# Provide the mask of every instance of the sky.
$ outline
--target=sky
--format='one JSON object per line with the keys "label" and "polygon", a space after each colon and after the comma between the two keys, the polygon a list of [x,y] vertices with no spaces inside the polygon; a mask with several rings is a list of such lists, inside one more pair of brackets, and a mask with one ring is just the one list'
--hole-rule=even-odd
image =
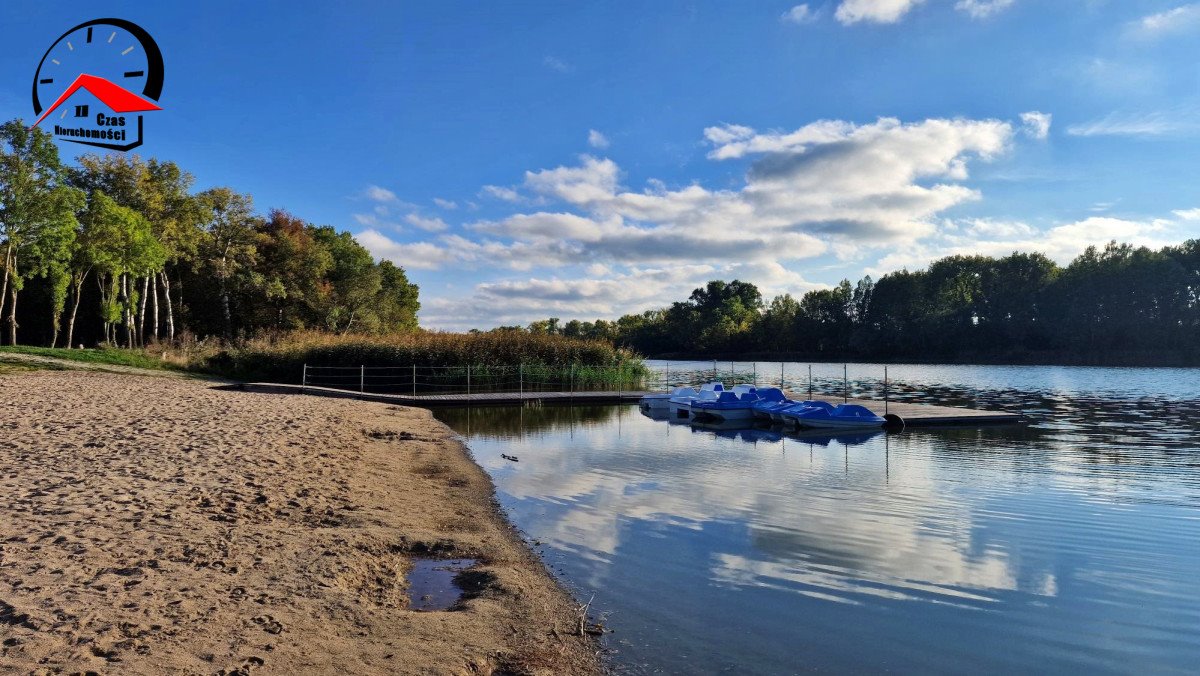
{"label": "sky", "polygon": [[[922,266],[943,255],[1039,250],[1065,265],[1088,245],[1115,240],[1158,247],[1200,235],[1200,4],[1175,0],[813,0],[809,2],[496,3],[376,2],[33,3],[13,1],[0,4],[0,119],[34,118],[30,90],[38,62],[57,37],[77,24],[106,16],[127,19],[151,32],[163,52],[166,73],[159,111],[146,114],[146,144],[133,152],[175,161],[195,175],[198,190],[223,184],[253,195],[258,210],[282,208],[312,222],[351,231],[376,256],[401,264],[421,287],[421,325],[456,330],[528,323],[545,317],[592,320],[667,306],[712,279],[751,281],[769,298]],[[79,155],[80,146],[61,142],[64,157]]]}

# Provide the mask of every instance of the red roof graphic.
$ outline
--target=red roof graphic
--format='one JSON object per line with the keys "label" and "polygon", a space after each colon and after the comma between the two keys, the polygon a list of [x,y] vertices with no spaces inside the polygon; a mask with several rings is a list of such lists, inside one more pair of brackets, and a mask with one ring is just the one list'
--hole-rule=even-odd
{"label": "red roof graphic", "polygon": [[52,105],[47,108],[32,126],[37,126],[42,120],[82,87],[94,95],[115,113],[140,112],[144,111],[161,110],[159,106],[103,78],[86,74],[80,74],[76,79],[58,98]]}

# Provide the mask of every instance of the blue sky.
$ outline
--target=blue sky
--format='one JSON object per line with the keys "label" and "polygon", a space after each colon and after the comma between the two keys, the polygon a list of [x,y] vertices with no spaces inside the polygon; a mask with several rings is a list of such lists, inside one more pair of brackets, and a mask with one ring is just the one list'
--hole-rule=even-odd
{"label": "blue sky", "polygon": [[520,323],[547,316],[593,319],[663,306],[711,278],[750,280],[771,297],[923,264],[945,254],[1039,249],[1065,264],[1086,245],[1115,239],[1157,246],[1200,236],[1200,4],[1171,0],[814,0],[810,2],[496,3],[5,3],[0,9],[0,118],[32,117],[29,89],[38,60],[59,34],[84,21],[110,15],[139,23],[156,37],[167,65],[161,112],[147,114],[147,144],[137,152],[177,161],[196,175],[199,188],[225,184],[253,194],[260,210],[281,207],[311,221],[351,230],[377,255],[401,263],[421,286],[424,326],[453,329]]}

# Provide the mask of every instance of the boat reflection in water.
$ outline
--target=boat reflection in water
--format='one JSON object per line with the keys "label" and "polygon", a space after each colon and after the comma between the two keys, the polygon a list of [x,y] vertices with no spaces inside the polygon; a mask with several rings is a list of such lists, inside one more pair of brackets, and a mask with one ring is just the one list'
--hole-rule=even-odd
{"label": "boat reflection in water", "polygon": [[764,421],[740,420],[701,422],[694,420],[682,420],[672,415],[669,410],[640,408],[642,416],[658,421],[665,421],[673,425],[687,426],[696,432],[710,433],[722,438],[735,439],[753,443],[762,441],[777,442],[784,438],[824,447],[834,443],[847,446],[856,446],[861,445],[885,433],[883,429],[858,429],[841,431],[834,429],[811,429],[789,430],[778,424],[772,425]]}

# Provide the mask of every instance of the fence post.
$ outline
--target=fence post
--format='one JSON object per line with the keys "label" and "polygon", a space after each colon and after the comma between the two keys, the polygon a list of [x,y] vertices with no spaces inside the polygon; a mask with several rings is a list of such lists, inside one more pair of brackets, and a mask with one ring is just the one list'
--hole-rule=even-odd
{"label": "fence post", "polygon": [[757,385],[757,363],[753,361],[752,366],[752,384],[756,389]]}
{"label": "fence post", "polygon": [[849,393],[848,384],[848,365],[844,362],[844,403],[848,403],[848,391]]}
{"label": "fence post", "polygon": [[885,363],[884,370],[884,393],[885,413],[885,417],[888,413],[888,368]]}
{"label": "fence post", "polygon": [[717,381],[717,363],[715,359],[713,361],[713,381]]}
{"label": "fence post", "polygon": [[664,378],[665,382],[665,387],[669,392],[671,389],[669,370],[669,361],[665,368],[665,374]]}
{"label": "fence post", "polygon": [[302,379],[302,387],[307,387],[307,366],[306,362],[303,366]]}
{"label": "fence post", "polygon": [[467,395],[468,401],[470,401],[471,395],[471,366],[468,364],[466,368],[466,383]]}
{"label": "fence post", "polygon": [[813,395],[813,390],[812,367],[810,363],[808,366],[808,399],[812,401]]}
{"label": "fence post", "polygon": [[415,362],[412,366],[412,395],[415,397],[417,393],[417,388],[416,367]]}
{"label": "fence post", "polygon": [[360,394],[363,394],[365,391],[365,365],[360,365]]}
{"label": "fence post", "polygon": [[523,401],[523,362],[519,366],[519,395]]}
{"label": "fence post", "polygon": [[780,384],[780,390],[785,392],[785,363],[781,361],[780,366],[781,373]]}

